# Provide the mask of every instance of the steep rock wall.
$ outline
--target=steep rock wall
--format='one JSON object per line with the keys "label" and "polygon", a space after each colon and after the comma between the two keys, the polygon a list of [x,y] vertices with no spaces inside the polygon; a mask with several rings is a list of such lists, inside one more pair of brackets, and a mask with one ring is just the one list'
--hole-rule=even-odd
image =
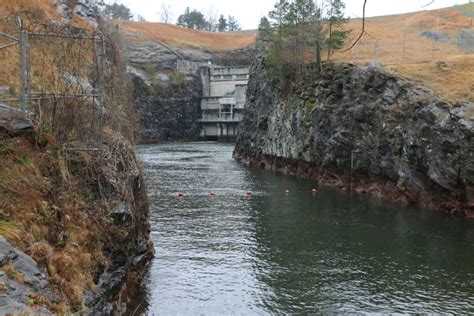
{"label": "steep rock wall", "polygon": [[[316,178],[323,184],[340,187],[344,190],[350,190],[351,182],[355,191],[434,209],[474,216],[474,152],[473,148],[474,124],[474,104],[468,102],[451,104],[438,98],[432,91],[386,73],[375,67],[363,69],[350,65],[328,65],[320,79],[309,79],[296,86],[293,92],[283,99],[279,94],[271,79],[266,76],[263,66],[265,58],[260,56],[252,69],[247,98],[247,113],[241,125],[234,156],[238,160],[263,167],[301,176]],[[351,177],[351,160],[353,168]]]}
{"label": "steep rock wall", "polygon": [[162,141],[179,140],[190,140],[195,139],[199,136],[200,128],[198,121],[200,118],[200,104],[202,93],[202,82],[197,74],[182,76],[182,82],[173,82],[161,87],[152,86],[148,86],[144,80],[137,76],[133,76],[132,80],[134,87],[134,107],[139,117],[141,129],[140,141],[143,143],[150,143]]}
{"label": "steep rock wall", "polygon": [[187,69],[177,69],[178,60],[205,64],[210,63],[225,66],[231,66],[248,65],[253,55],[253,49],[249,47],[232,51],[214,52],[191,47],[180,47],[169,44],[162,44],[152,41],[138,42],[133,38],[133,34],[127,34],[129,41],[125,52],[129,65],[128,70],[133,82],[134,106],[139,116],[142,131],[140,139],[141,143],[150,143],[177,140],[193,140],[199,138],[200,132],[199,120],[201,115],[200,106],[203,88],[199,73],[198,67]]}
{"label": "steep rock wall", "polygon": [[[153,248],[149,238],[147,198],[140,165],[135,155],[129,126],[134,117],[129,110],[125,98],[113,94],[121,88],[123,74],[118,50],[110,49],[107,63],[109,71],[106,75],[110,89],[106,111],[103,148],[99,150],[66,150],[64,144],[59,143],[50,129],[44,129],[38,116],[31,117],[9,107],[0,104],[0,236],[0,314],[64,314],[68,313],[91,314],[122,314],[126,312],[127,304],[138,283],[142,281],[153,253]],[[57,2],[55,7],[61,12],[62,22],[46,20],[34,21],[49,24],[70,23],[77,14],[96,27],[100,26],[94,0],[81,0],[69,3]],[[53,5],[52,1],[40,1],[32,5]],[[119,123],[117,117],[126,118]],[[80,132],[86,132],[87,125]],[[86,83],[88,78],[80,78]],[[33,13],[29,18],[36,19]]]}

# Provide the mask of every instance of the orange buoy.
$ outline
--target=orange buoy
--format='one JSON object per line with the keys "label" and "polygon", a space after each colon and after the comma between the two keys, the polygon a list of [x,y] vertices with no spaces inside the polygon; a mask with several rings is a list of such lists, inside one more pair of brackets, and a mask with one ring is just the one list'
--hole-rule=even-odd
{"label": "orange buoy", "polygon": [[315,188],[313,188],[312,191],[312,193],[316,193],[319,191]]}
{"label": "orange buoy", "polygon": [[252,195],[253,197],[253,193],[250,191],[248,191],[247,194],[247,196],[251,197]]}
{"label": "orange buoy", "polygon": [[179,192],[178,195],[180,197],[184,197],[184,193],[183,192]]}
{"label": "orange buoy", "polygon": [[290,193],[289,189],[286,189],[285,192],[285,194],[289,194]]}

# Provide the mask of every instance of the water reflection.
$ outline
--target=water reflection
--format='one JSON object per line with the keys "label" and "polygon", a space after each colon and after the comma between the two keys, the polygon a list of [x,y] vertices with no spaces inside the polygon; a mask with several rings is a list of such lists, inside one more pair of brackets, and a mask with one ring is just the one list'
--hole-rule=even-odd
{"label": "water reflection", "polygon": [[[191,143],[139,147],[139,153],[144,163],[151,205],[150,217],[156,254],[143,294],[136,299],[135,306],[146,307],[147,314],[244,314],[334,312],[415,312],[474,313],[474,266],[474,232],[472,222],[423,210],[409,208],[325,189],[315,195],[311,194],[313,183],[242,166],[231,159],[232,146],[212,143]],[[255,192],[252,198],[245,197],[248,190]],[[187,194],[181,199],[176,196],[181,190]],[[208,196],[211,191],[216,191],[216,198]],[[290,194],[283,194],[289,188]]]}

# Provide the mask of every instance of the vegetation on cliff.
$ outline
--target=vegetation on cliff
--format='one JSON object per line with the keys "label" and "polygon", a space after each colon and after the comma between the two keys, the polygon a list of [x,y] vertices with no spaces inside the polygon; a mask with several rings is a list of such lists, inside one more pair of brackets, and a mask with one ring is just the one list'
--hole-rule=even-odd
{"label": "vegetation on cliff", "polygon": [[[97,29],[75,15],[60,30],[73,30],[87,36],[100,34],[105,44],[104,50],[106,61],[101,71],[104,78],[104,127],[100,129],[97,111],[97,101],[86,98],[73,98],[65,101],[62,95],[73,91],[71,87],[97,86],[91,71],[67,86],[68,79],[75,78],[73,66],[82,63],[93,63],[90,46],[81,41],[65,46],[65,41],[45,41],[33,45],[37,50],[32,53],[31,87],[44,97],[32,107],[31,127],[20,134],[0,128],[0,233],[13,245],[35,259],[41,270],[48,278],[49,294],[35,293],[24,303],[32,308],[23,312],[34,312],[36,306],[45,306],[58,313],[85,311],[111,311],[114,301],[126,301],[127,285],[137,281],[151,251],[148,239],[147,202],[139,164],[133,152],[133,144],[137,126],[137,121],[132,108],[130,84],[121,55],[120,39],[115,29],[99,19]],[[58,25],[59,13],[48,1],[6,1],[0,24],[2,31],[14,31],[15,26],[8,17],[19,16],[24,18],[26,29],[31,31],[39,25],[50,33],[53,29],[50,25]],[[9,69],[2,68],[0,83],[18,91],[14,61]],[[2,269],[21,283],[21,275],[12,272],[8,262],[1,262]],[[16,52],[1,52],[6,61],[12,60]],[[100,144],[98,132],[102,134],[104,144]],[[63,57],[69,55],[68,64]],[[56,56],[49,60],[43,56]],[[41,54],[44,50],[50,54]]]}
{"label": "vegetation on cliff", "polygon": [[324,1],[322,7],[317,7],[313,1],[307,0],[279,0],[275,6],[274,10],[269,13],[270,20],[263,16],[259,28],[259,36],[257,40],[266,51],[267,55],[266,59],[265,70],[279,82],[281,89],[285,90],[294,79],[303,77],[306,72],[308,62],[312,62],[318,71],[321,71],[322,53],[323,47],[328,51],[328,59],[334,51],[342,48],[350,31],[343,29],[344,24],[349,21],[344,16],[345,3],[339,0]]}
{"label": "vegetation on cliff", "polygon": [[265,56],[261,55],[253,66],[249,83],[247,111],[241,126],[235,153],[237,159],[259,166],[305,177],[317,178],[321,183],[338,187],[344,190],[350,190],[352,185],[355,191],[394,200],[472,217],[474,209],[474,158],[472,154],[472,138],[474,134],[473,103],[468,101],[450,103],[443,100],[432,91],[407,80],[390,74],[375,66],[361,68],[350,64],[326,64],[322,72],[308,68],[305,77],[292,83],[286,91],[281,91],[276,80],[265,71]]}

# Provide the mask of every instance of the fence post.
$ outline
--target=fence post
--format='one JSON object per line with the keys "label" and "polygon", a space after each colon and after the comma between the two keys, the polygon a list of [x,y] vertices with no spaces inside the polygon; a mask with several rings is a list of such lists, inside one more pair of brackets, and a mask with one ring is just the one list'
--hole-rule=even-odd
{"label": "fence post", "polygon": [[406,33],[403,34],[402,45],[402,64],[406,63],[405,62],[405,58],[406,46]]}
{"label": "fence post", "polygon": [[98,76],[99,98],[98,96],[99,104],[99,149],[102,149],[104,144],[104,138],[103,134],[104,124],[104,119],[105,97],[105,79],[104,75],[105,71],[105,65],[106,51],[104,39],[103,38],[96,42],[99,46],[98,51]]}
{"label": "fence post", "polygon": [[378,53],[379,41],[380,40],[376,39],[374,41],[374,62],[377,62],[378,60]]}
{"label": "fence post", "polygon": [[23,20],[19,19],[20,29],[20,95],[21,109],[23,113],[27,113],[29,106],[29,67],[28,63],[29,59],[28,38],[28,33],[25,29],[24,31],[22,21]]}
{"label": "fence post", "polygon": [[432,41],[432,60],[434,60],[435,56],[435,39],[433,36]]}

